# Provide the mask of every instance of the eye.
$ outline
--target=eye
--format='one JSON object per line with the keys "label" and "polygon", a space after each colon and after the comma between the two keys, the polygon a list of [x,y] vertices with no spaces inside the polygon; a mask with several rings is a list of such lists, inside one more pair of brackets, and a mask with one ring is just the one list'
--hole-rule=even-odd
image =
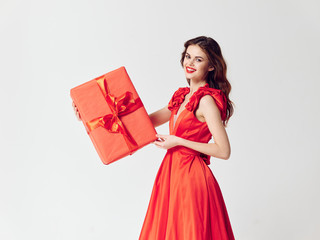
{"label": "eye", "polygon": [[203,61],[199,58],[198,57],[197,62],[200,62]]}
{"label": "eye", "polygon": [[188,58],[189,60],[190,56],[186,54],[185,57],[186,58]]}

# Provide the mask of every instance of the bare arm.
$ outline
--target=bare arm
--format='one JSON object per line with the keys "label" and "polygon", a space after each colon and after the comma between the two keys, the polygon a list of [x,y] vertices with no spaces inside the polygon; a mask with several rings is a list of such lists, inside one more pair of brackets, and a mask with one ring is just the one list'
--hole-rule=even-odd
{"label": "bare arm", "polygon": [[192,141],[185,139],[172,135],[162,135],[158,134],[158,137],[165,140],[154,142],[158,146],[167,149],[179,145],[184,146],[205,154],[218,158],[226,160],[229,159],[231,151],[230,145],[227,134],[224,127],[222,123],[220,112],[212,97],[208,95],[202,97],[199,104],[199,113],[203,116],[214,139],[214,143],[203,143]]}
{"label": "bare arm", "polygon": [[149,116],[152,122],[154,127],[157,127],[169,121],[171,115],[171,111],[169,110],[167,106],[165,106],[165,107],[158,110],[159,111],[154,112],[151,114],[149,114]]}

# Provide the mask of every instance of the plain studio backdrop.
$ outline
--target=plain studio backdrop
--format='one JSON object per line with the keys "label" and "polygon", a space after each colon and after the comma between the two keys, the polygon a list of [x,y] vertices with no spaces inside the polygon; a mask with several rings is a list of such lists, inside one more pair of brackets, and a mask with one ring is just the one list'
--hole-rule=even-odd
{"label": "plain studio backdrop", "polygon": [[[236,239],[241,240],[307,240],[320,239],[319,137],[320,131],[319,93],[320,59],[319,47],[320,37],[320,14],[318,1],[258,1],[254,0],[238,1],[167,1],[67,1],[24,1],[0,0],[1,51],[0,120],[1,165],[0,170],[0,239],[12,240],[29,239],[64,240],[109,240],[138,239],[148,205],[155,177],[166,151],[150,144],[132,155],[108,165],[102,164],[82,123],[77,120],[73,111],[69,91],[76,86],[124,65],[149,114],[167,105],[175,90],[188,85],[179,62],[185,40],[202,35],[213,37],[220,45],[228,66],[228,78],[232,85],[231,99],[235,104],[235,112],[230,121],[227,129],[232,149],[231,157],[228,161],[212,158],[210,167],[220,184]],[[168,134],[168,123],[156,129],[159,134]]]}

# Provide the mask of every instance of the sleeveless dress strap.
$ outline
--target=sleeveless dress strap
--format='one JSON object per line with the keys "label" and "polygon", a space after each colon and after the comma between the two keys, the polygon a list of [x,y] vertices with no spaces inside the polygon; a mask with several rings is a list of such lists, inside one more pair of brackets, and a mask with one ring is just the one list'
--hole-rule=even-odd
{"label": "sleeveless dress strap", "polygon": [[208,95],[212,96],[217,106],[220,111],[222,121],[226,119],[227,101],[225,95],[221,90],[213,88],[210,88],[208,84],[204,85],[206,86],[200,87],[199,87],[197,91],[190,97],[190,100],[186,106],[185,106],[187,110],[192,111],[194,111],[197,107],[199,103],[201,98],[206,95]]}

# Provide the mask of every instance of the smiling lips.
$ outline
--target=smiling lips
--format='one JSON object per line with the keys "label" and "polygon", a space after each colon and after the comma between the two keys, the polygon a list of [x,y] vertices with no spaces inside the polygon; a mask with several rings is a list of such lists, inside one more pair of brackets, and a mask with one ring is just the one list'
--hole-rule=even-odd
{"label": "smiling lips", "polygon": [[190,67],[186,67],[186,71],[189,73],[192,73],[196,71],[196,69]]}

